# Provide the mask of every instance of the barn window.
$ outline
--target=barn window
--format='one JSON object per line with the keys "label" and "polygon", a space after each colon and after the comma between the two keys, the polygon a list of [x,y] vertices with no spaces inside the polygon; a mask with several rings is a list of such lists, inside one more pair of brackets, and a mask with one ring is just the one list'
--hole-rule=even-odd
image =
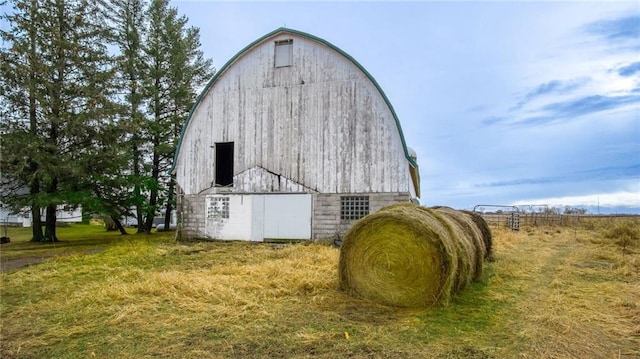
{"label": "barn window", "polygon": [[227,219],[229,218],[229,197],[211,197],[207,209],[207,218],[212,219],[218,218]]}
{"label": "barn window", "polygon": [[369,214],[369,196],[341,196],[341,219],[346,220],[356,220],[361,218]]}
{"label": "barn window", "polygon": [[292,66],[292,56],[293,42],[292,38],[287,40],[281,40],[275,42],[275,68],[281,67],[285,67]]}
{"label": "barn window", "polygon": [[233,184],[233,170],[234,142],[215,143],[215,185],[228,186]]}

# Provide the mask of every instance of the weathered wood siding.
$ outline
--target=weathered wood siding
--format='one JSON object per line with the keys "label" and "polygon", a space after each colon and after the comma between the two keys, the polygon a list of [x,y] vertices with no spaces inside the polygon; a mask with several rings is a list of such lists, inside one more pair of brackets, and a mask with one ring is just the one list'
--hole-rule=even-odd
{"label": "weathered wood siding", "polygon": [[[291,180],[283,176],[266,170],[266,169],[257,166],[239,173],[234,176],[234,192],[289,192],[314,193],[315,191]],[[260,191],[256,191],[256,189],[260,189]]]}
{"label": "weathered wood siding", "polygon": [[[234,142],[234,191],[259,192],[309,192],[332,193],[410,192],[409,165],[405,157],[403,144],[391,110],[374,84],[351,60],[325,44],[297,34],[278,33],[248,49],[220,74],[202,97],[185,130],[175,168],[178,182],[186,195],[200,193],[214,185],[214,144],[218,142]],[[274,41],[293,38],[293,66],[280,68],[274,68]]]}

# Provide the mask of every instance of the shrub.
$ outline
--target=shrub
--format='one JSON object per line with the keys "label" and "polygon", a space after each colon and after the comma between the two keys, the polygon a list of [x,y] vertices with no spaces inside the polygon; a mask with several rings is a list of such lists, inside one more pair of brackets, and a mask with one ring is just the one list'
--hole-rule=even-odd
{"label": "shrub", "polygon": [[635,220],[621,220],[617,221],[613,221],[609,226],[604,229],[604,237],[612,240],[623,249],[623,252],[636,241],[640,241],[640,224]]}

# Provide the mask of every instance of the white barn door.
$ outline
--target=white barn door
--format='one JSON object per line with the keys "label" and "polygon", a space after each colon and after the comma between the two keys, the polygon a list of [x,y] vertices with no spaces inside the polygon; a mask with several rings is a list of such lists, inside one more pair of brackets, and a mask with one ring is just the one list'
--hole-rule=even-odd
{"label": "white barn door", "polygon": [[[311,231],[312,199],[310,194],[274,194],[274,195],[264,195],[263,217],[259,219],[263,220],[263,239],[311,239]],[[254,222],[254,226],[259,224]],[[254,220],[258,218],[254,217]]]}

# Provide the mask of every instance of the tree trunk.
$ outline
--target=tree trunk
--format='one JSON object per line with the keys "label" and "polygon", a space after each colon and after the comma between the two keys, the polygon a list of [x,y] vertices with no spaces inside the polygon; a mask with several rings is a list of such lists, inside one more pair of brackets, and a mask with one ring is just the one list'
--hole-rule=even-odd
{"label": "tree trunk", "polygon": [[171,218],[171,214],[173,210],[174,190],[175,185],[174,178],[172,175],[169,182],[168,194],[167,197],[166,205],[165,218],[164,220],[165,230],[170,230]]}
{"label": "tree trunk", "polygon": [[152,163],[152,178],[155,183],[151,188],[150,192],[149,203],[149,208],[146,213],[145,230],[150,234],[153,227],[153,222],[155,215],[158,194],[159,180],[159,175],[160,157],[157,149],[159,146],[159,141],[155,139],[154,143],[154,147]]}
{"label": "tree trunk", "polygon": [[44,241],[49,242],[58,242],[56,231],[56,220],[57,220],[56,216],[57,206],[52,204],[46,207],[46,219],[45,226]]}
{"label": "tree trunk", "polygon": [[[49,203],[46,208],[45,226],[44,241],[51,242],[58,242],[56,231],[56,223],[57,205]],[[51,177],[50,183],[46,187],[46,194],[50,196],[55,195],[58,189],[58,178],[54,174],[52,179]],[[55,145],[58,137],[58,130],[56,125],[52,122],[52,127],[50,131],[50,137],[49,141]],[[51,156],[53,159],[54,155],[52,152]],[[57,110],[55,113],[57,118]]]}
{"label": "tree trunk", "polygon": [[115,224],[115,225],[122,235],[128,235],[128,233],[126,231],[126,230],[122,224],[119,219],[112,215],[111,214],[111,218]]}
{"label": "tree trunk", "polygon": [[[57,204],[48,204],[46,208],[45,226],[44,241],[49,242],[59,242],[56,234],[57,208]],[[54,177],[49,184],[46,189],[46,193],[50,195],[56,193],[58,185],[58,181],[56,177]]]}
{"label": "tree trunk", "polygon": [[141,177],[140,168],[140,155],[137,143],[139,137],[135,133],[132,139],[133,169],[134,177],[136,182],[134,186],[134,194],[136,206],[137,233],[145,233],[145,228],[143,220],[142,197],[140,186],[139,182]]}
{"label": "tree trunk", "polygon": [[[32,198],[31,210],[32,224],[32,237],[31,241],[36,242],[42,242],[44,239],[42,228],[41,217],[41,209],[39,205]],[[34,177],[32,180],[30,187],[30,192],[33,197],[40,192],[40,184],[38,178]],[[36,166],[35,165],[32,161],[32,166]]]}
{"label": "tree trunk", "polygon": [[158,191],[157,189],[152,189],[150,192],[150,197],[149,208],[151,208],[147,211],[144,224],[144,228],[147,233],[151,233],[151,231],[153,227],[153,222],[155,218],[155,207],[157,203],[157,199]]}
{"label": "tree trunk", "polygon": [[115,221],[113,221],[113,216],[104,216],[103,218],[105,229],[108,233],[110,231],[114,231],[118,229],[116,225]]}
{"label": "tree trunk", "polygon": [[32,204],[31,208],[32,226],[32,237],[31,242],[42,242],[44,239],[42,228],[40,208],[37,204]]}
{"label": "tree trunk", "polygon": [[[137,233],[145,233],[144,219],[142,206],[139,204],[137,204],[136,207]],[[138,197],[141,195],[139,187],[136,187],[134,190],[135,195]]]}

